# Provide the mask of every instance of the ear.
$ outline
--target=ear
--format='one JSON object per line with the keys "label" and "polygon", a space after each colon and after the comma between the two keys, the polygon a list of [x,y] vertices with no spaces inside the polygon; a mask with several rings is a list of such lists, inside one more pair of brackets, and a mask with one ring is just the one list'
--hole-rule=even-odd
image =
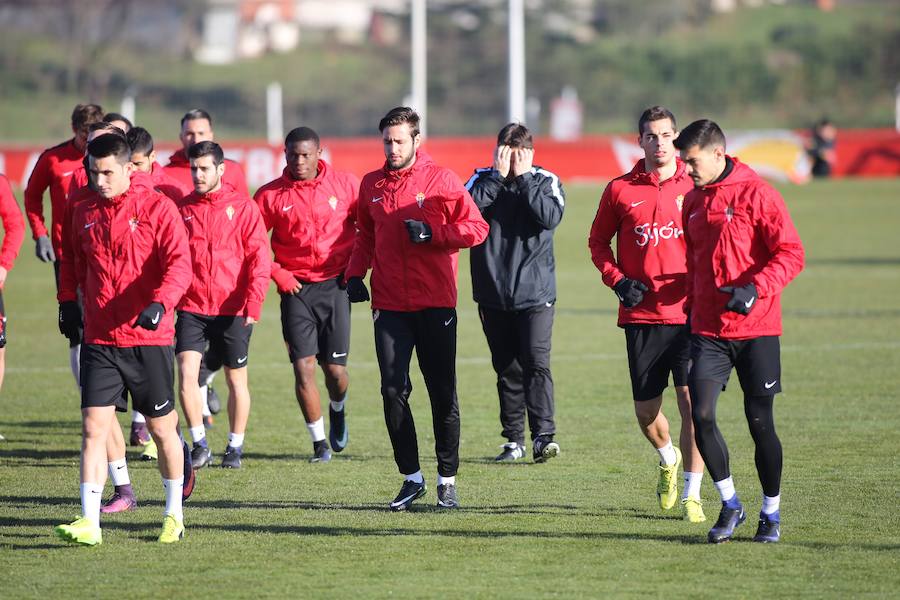
{"label": "ear", "polygon": [[317,158],[321,158],[323,154],[323,150],[324,150],[321,146],[317,149],[317,153],[316,154]]}
{"label": "ear", "polygon": [[725,148],[722,146],[716,146],[714,149],[714,154],[716,158],[717,161],[723,161],[725,156]]}
{"label": "ear", "polygon": [[222,163],[217,166],[217,172],[220,178],[224,173],[226,168],[226,165],[224,161]]}
{"label": "ear", "polygon": [[156,161],[156,155],[155,148],[147,157],[147,159],[150,165],[153,165]]}
{"label": "ear", "polygon": [[413,141],[414,149],[418,149],[420,145],[421,141],[421,134],[417,134],[413,139]]}

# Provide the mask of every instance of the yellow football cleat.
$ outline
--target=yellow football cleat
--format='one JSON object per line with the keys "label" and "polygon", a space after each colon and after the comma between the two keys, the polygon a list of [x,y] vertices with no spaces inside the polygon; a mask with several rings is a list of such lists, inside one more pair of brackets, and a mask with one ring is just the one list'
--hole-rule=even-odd
{"label": "yellow football cleat", "polygon": [[659,470],[657,492],[660,507],[664,510],[670,510],[675,506],[677,499],[677,480],[678,470],[682,462],[682,455],[679,449],[675,446],[676,462],[672,465],[658,465]]}
{"label": "yellow football cleat", "polygon": [[174,543],[180,541],[184,536],[185,528],[182,520],[177,519],[174,515],[166,514],[164,518],[162,531],[158,539],[159,543]]}
{"label": "yellow football cleat", "polygon": [[141,455],[141,460],[146,461],[158,460],[158,449],[155,442],[152,438],[148,443],[144,445],[144,449]]}
{"label": "yellow football cleat", "polygon": [[102,543],[102,535],[101,528],[85,517],[81,517],[70,524],[63,524],[55,527],[54,531],[58,537],[67,542],[90,546],[98,545]]}
{"label": "yellow football cleat", "polygon": [[683,511],[683,519],[692,523],[701,523],[707,520],[702,508],[702,503],[700,499],[695,497],[688,497],[681,500]]}

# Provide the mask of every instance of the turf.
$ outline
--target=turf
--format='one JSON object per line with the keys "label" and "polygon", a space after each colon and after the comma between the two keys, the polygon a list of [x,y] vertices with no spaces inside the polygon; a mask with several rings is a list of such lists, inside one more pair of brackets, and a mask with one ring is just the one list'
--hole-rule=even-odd
{"label": "turf", "polygon": [[[56,331],[51,269],[35,260],[28,240],[4,292],[9,324],[6,379],[0,403],[0,485],[0,597],[162,596],[233,597],[576,597],[894,597],[900,581],[900,518],[896,507],[900,491],[896,468],[900,349],[900,248],[895,231],[900,223],[900,180],[819,183],[782,189],[807,249],[807,268],[784,294],[783,393],[776,401],[776,419],[784,447],[783,542],[776,546],[749,544],[761,498],[736,381],[720,399],[719,422],[730,447],[734,479],[751,515],[734,542],[717,547],[704,544],[708,524],[691,525],[655,506],[655,454],[638,432],[632,413],[622,332],[615,327],[615,297],[602,286],[587,253],[586,237],[601,189],[571,186],[565,218],[556,236],[559,291],[553,360],[561,456],[547,464],[494,465],[491,460],[501,443],[494,378],[469,291],[467,257],[461,259],[458,369],[462,424],[459,488],[463,509],[451,513],[435,510],[433,439],[424,387],[414,364],[413,399],[429,493],[407,514],[392,514],[385,507],[400,485],[383,422],[370,318],[364,307],[354,308],[349,414],[350,446],[326,466],[306,463],[312,448],[292,393],[292,377],[280,337],[277,299],[272,292],[253,338],[250,365],[253,405],[243,470],[204,469],[186,511],[187,538],[173,548],[156,545],[162,510],[162,487],[154,463],[129,462],[140,505],[136,511],[104,518],[104,545],[92,549],[67,546],[52,536],[52,527],[78,515],[79,410],[64,342]],[[222,414],[209,436],[220,460],[228,428]],[[707,476],[702,493],[710,520],[717,516],[717,496]],[[674,424],[674,400],[665,405]]]}

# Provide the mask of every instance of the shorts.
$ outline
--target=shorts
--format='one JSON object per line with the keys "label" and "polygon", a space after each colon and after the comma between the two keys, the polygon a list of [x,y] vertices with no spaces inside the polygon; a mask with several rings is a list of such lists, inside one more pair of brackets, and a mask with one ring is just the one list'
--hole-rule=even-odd
{"label": "shorts", "polygon": [[776,336],[766,336],[744,340],[724,340],[694,334],[691,349],[692,367],[690,375],[691,381],[708,380],[721,383],[723,391],[727,384],[732,367],[736,369],[743,392],[750,396],[768,396],[781,392],[780,338]]}
{"label": "shorts", "polygon": [[127,399],[129,392],[132,399],[133,409],[150,418],[165,416],[174,409],[174,354],[171,346],[151,346],[119,347],[95,344],[83,344],[80,353],[81,408],[115,406],[116,411],[127,412]]}
{"label": "shorts", "polygon": [[633,397],[635,401],[644,401],[651,400],[661,395],[668,385],[670,372],[675,386],[687,386],[690,360],[690,335],[687,327],[682,325],[668,325],[637,324],[624,326]]}
{"label": "shorts", "polygon": [[176,324],[176,354],[186,351],[195,351],[202,354],[209,350],[221,358],[224,365],[233,369],[247,366],[250,339],[252,332],[252,325],[248,326],[244,324],[244,316],[207,316],[179,310]]}
{"label": "shorts", "polygon": [[7,318],[4,304],[3,299],[2,290],[0,290],[0,349],[5,348],[7,341]]}
{"label": "shorts", "polygon": [[281,294],[281,313],[283,337],[288,348],[289,358],[292,363],[301,358],[316,356],[319,363],[346,365],[349,351],[350,333],[350,305],[346,290],[340,287],[336,278],[321,282],[305,283],[298,294]]}

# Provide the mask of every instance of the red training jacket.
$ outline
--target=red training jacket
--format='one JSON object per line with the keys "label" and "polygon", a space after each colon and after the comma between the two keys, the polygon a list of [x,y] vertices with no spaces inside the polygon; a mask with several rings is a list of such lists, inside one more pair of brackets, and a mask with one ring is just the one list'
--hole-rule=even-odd
{"label": "red training jacket", "polygon": [[360,184],[356,177],[348,173],[336,171],[324,161],[318,160],[318,175],[311,181],[295,181],[286,168],[281,176],[260,188],[254,197],[259,206],[267,230],[272,230],[271,244],[274,255],[272,266],[272,278],[282,292],[292,289],[294,279],[304,282],[319,282],[334,278],[344,273],[353,247],[356,229],[357,195]]}
{"label": "red training jacket", "polygon": [[[409,312],[430,308],[449,308],[457,305],[458,249],[477,245],[486,239],[489,228],[471,197],[453,172],[434,163],[427,153],[420,149],[412,166],[399,171],[389,170],[386,166],[365,176],[361,183],[358,202],[357,225],[358,231],[346,275],[363,277],[371,266],[372,308]],[[428,243],[414,244],[410,241],[404,222],[407,218],[426,222],[432,228],[432,238]]]}
{"label": "red training jacket", "polygon": [[[764,336],[782,335],[780,292],[804,267],[804,249],[781,195],[750,168],[735,158],[728,157],[734,164],[733,171],[723,180],[692,191],[686,197],[683,210],[688,263],[687,308],[690,312],[692,333],[726,339],[746,339]],[[741,287],[753,282],[758,292],[757,304],[746,316],[724,309],[731,295],[717,291],[722,286]]]}
{"label": "red training jacket", "polygon": [[25,225],[21,210],[13,194],[11,186],[6,176],[0,173],[0,219],[2,223],[4,232],[2,244],[0,248],[0,267],[11,270],[24,238]]}
{"label": "red training jacket", "polygon": [[178,308],[185,311],[208,316],[250,316],[258,321],[268,287],[270,268],[268,240],[263,222],[257,206],[246,196],[233,191],[230,187],[224,187],[217,191],[203,195],[193,192],[179,203],[179,210],[188,235],[193,273],[193,279]]}
{"label": "red training jacket", "polygon": [[177,203],[193,191],[193,184],[186,186],[183,182],[172,177],[158,162],[154,162],[151,167],[151,172],[150,174],[156,189]]}
{"label": "red training jacket", "polygon": [[[167,175],[179,182],[186,195],[194,190],[193,180],[191,176],[189,159],[183,149],[172,154],[169,163],[163,167]],[[249,197],[249,191],[244,173],[239,163],[226,158],[224,162],[226,166],[223,177],[224,183],[242,195]]]}
{"label": "red training jacket", "polygon": [[[82,167],[84,153],[75,147],[74,138],[46,150],[40,156],[30,176],[24,192],[24,202],[26,215],[32,230],[33,240],[49,234],[54,249],[58,257],[60,251],[62,226],[67,195],[69,191],[71,179],[75,171]],[[51,232],[46,229],[43,208],[43,194],[49,188],[50,192],[51,214]]]}
{"label": "red training jacket", "polygon": [[[78,287],[82,290],[86,343],[123,347],[172,345],[174,340],[174,310],[191,281],[190,252],[185,231],[175,205],[154,189],[151,178],[145,173],[134,173],[127,191],[113,199],[106,199],[85,187],[82,198],[73,206],[70,241],[72,250],[60,258],[59,302],[76,301]],[[132,327],[141,311],[153,302],[159,302],[166,310],[156,331]]]}
{"label": "red training jacket", "polygon": [[[640,304],[630,309],[619,304],[618,325],[635,324],[685,324],[686,318],[683,309],[685,295],[686,263],[681,211],[685,195],[694,187],[692,181],[686,172],[684,164],[678,159],[675,175],[660,183],[657,175],[646,171],[643,158],[629,172],[610,182],[604,191],[589,235],[588,244],[593,262],[601,273],[604,284],[611,288],[624,277],[640,281],[649,288]],[[612,236],[616,237],[616,251],[614,256],[611,246]]]}

